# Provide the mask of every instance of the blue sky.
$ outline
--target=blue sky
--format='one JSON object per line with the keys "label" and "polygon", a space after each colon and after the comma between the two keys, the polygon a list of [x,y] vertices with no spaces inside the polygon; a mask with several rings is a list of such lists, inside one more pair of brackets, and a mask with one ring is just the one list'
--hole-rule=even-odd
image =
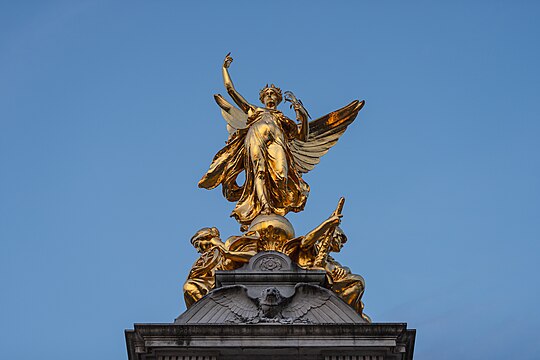
{"label": "blue sky", "polygon": [[203,226],[217,226],[224,237],[239,233],[238,224],[228,216],[234,205],[222,198],[221,192],[198,189],[196,184],[227,137],[225,125],[211,95],[224,92],[219,71],[225,53],[232,51],[231,75],[239,91],[252,102],[257,102],[259,88],[271,82],[298,95],[314,118],[330,112],[356,98],[367,100],[361,115],[315,169],[304,177],[312,189],[305,211],[288,217],[302,235],[329,216],[341,195],[346,197],[342,227],[350,238],[338,259],[366,278],[365,311],[377,322],[406,322],[418,332],[414,359],[538,359],[540,215],[539,4],[533,1],[422,1],[264,2],[102,1],[16,1],[0,3],[0,274],[2,282],[0,340],[5,358],[93,359],[96,353],[107,359],[127,358],[123,330],[141,322],[170,322],[185,309],[180,288],[197,254],[188,242],[192,234]]}

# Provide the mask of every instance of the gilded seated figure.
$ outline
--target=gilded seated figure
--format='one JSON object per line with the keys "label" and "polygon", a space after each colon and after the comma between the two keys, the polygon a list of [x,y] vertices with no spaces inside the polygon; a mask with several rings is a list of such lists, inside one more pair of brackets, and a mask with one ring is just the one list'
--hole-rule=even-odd
{"label": "gilded seated figure", "polygon": [[203,228],[196,232],[191,239],[191,243],[201,255],[193,265],[183,288],[185,303],[188,308],[215,287],[215,270],[233,270],[248,262],[251,257],[256,254],[256,239],[249,236],[235,236],[228,239],[226,243],[222,242],[218,229],[214,227],[210,228]]}
{"label": "gilded seated figure", "polygon": [[[329,277],[331,289],[339,295],[342,299],[356,310],[363,318],[369,322],[372,320],[367,315],[363,313],[364,305],[361,299],[365,289],[365,282],[362,276],[357,274],[353,274],[349,268],[342,265],[329,255],[327,255],[325,269]],[[330,243],[330,252],[340,252],[343,245],[348,239],[340,227],[336,227],[332,235]]]}
{"label": "gilded seated figure", "polygon": [[351,306],[367,321],[371,322],[370,318],[363,313],[364,306],[361,300],[365,287],[365,282],[362,276],[352,273],[349,268],[342,265],[329,255],[330,252],[340,252],[343,245],[347,240],[347,237],[339,226],[341,222],[342,215],[341,212],[344,202],[344,198],[341,198],[336,209],[332,215],[316,228],[304,236],[290,240],[284,247],[284,251],[295,262],[301,267],[307,269],[324,269],[327,274],[328,287],[331,289],[347,303]]}

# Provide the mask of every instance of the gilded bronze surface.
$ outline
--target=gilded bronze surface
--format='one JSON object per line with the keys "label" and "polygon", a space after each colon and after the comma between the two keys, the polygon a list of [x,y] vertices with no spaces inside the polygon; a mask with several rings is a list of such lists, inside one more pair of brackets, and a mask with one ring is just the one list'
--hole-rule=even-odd
{"label": "gilded bronze surface", "polygon": [[191,239],[191,243],[197,250],[201,254],[198,260],[194,263],[186,281],[183,287],[185,302],[188,307],[200,299],[215,287],[215,280],[214,276],[216,270],[233,270],[248,262],[251,257],[257,253],[256,244],[257,239],[252,238],[249,234],[242,236],[232,236],[224,244],[216,227],[200,229]]}
{"label": "gilded bronze surface", "polygon": [[[289,211],[298,212],[304,209],[310,189],[301,176],[313,169],[320,159],[337,141],[356,117],[365,102],[356,100],[344,107],[312,121],[301,101],[290,91],[285,91],[285,101],[289,102],[296,115],[296,121],[285,116],[277,107],[283,99],[282,90],[273,84],[265,86],[258,95],[263,107],[250,104],[235,88],[229,74],[229,67],[233,60],[229,53],[223,62],[222,73],[224,84],[228,94],[239,108],[235,107],[219,94],[214,97],[226,122],[229,136],[225,146],[215,156],[208,171],[199,182],[199,187],[211,189],[221,185],[224,197],[228,200],[237,204],[231,214],[241,225],[242,236],[232,236],[223,244],[216,228],[202,228],[191,239],[193,245],[201,255],[192,268],[184,287],[185,302],[188,308],[215,287],[215,270],[231,270],[240,267],[259,251],[279,251],[287,255],[303,269],[326,269],[328,286],[367,320],[361,299],[365,286],[364,279],[337,262],[328,254],[340,251],[347,238],[340,228],[344,198],[340,199],[335,210],[328,219],[304,236],[296,237],[293,225],[284,217]],[[244,171],[246,180],[240,186],[237,182],[237,178]]]}
{"label": "gilded bronze surface", "polygon": [[[216,101],[221,108],[230,135],[225,147],[216,154],[208,171],[199,182],[199,187],[212,189],[220,185],[226,199],[237,204],[231,214],[245,230],[259,214],[276,214],[284,217],[289,211],[298,212],[303,210],[310,190],[308,185],[302,178],[302,174],[312,170],[326,152],[336,143],[347,127],[356,117],[365,102],[355,101],[340,109],[310,122],[308,120],[308,114],[303,105],[291,92],[286,92],[286,101],[290,102],[296,114],[297,123],[284,115],[277,107],[282,99],[282,91],[273,84],[262,89],[259,95],[264,107],[253,105],[237,92],[230,77],[228,69],[232,61],[231,57],[227,54],[222,67],[222,72],[225,88],[240,110],[228,102],[220,95],[215,95]],[[245,182],[241,185],[237,184],[237,177],[241,172],[245,172]]]}

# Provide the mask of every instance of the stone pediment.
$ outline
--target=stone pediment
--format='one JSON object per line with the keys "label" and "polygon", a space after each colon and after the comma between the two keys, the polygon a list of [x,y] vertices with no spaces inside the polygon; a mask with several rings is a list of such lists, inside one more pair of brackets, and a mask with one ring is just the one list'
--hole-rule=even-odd
{"label": "stone pediment", "polygon": [[174,322],[178,324],[224,324],[228,323],[247,324],[279,323],[284,324],[344,324],[367,323],[360,315],[333,292],[324,287],[326,273],[322,270],[309,270],[301,269],[282,253],[271,251],[258,253],[243,268],[232,271],[223,271],[216,274],[217,287],[191,307]]}

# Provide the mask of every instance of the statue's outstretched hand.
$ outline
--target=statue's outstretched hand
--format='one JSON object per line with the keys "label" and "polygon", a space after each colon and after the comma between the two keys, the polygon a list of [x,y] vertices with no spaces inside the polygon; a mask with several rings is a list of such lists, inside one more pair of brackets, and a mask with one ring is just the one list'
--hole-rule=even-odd
{"label": "statue's outstretched hand", "polygon": [[224,60],[223,67],[225,68],[229,68],[229,67],[233,60],[234,59],[230,56],[231,52],[229,52],[226,56]]}
{"label": "statue's outstretched hand", "polygon": [[291,103],[290,108],[294,108],[294,110],[299,110],[306,113],[305,114],[309,117],[307,118],[311,118],[309,114],[306,109],[305,109],[301,100],[297,99],[295,95],[290,91],[285,91],[284,93],[285,97],[284,97],[286,102],[290,102]]}
{"label": "statue's outstretched hand", "polygon": [[285,97],[285,101],[291,103],[291,108],[294,106],[298,106],[300,102],[299,101],[291,91],[285,91],[284,93]]}
{"label": "statue's outstretched hand", "polygon": [[328,221],[329,225],[331,225],[335,227],[340,225],[341,221],[341,218],[344,216],[341,214],[333,214],[327,219],[327,223]]}

